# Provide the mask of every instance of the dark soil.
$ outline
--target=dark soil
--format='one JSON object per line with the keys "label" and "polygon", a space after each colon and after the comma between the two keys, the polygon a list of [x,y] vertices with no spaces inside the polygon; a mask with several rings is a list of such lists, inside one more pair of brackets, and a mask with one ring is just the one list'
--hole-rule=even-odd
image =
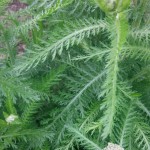
{"label": "dark soil", "polygon": [[21,9],[25,9],[28,5],[28,4],[20,2],[19,0],[13,0],[13,2],[9,4],[8,8],[6,9],[9,11],[15,11],[13,12],[18,11]]}

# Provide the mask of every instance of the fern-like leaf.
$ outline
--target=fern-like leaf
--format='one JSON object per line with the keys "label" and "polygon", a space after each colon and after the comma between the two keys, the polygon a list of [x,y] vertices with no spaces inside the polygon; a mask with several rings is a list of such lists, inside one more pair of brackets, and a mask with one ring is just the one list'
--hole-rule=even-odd
{"label": "fern-like leaf", "polygon": [[66,0],[60,1],[62,0],[57,0],[56,2],[56,0],[50,5],[51,6],[47,8],[37,15],[38,16],[33,17],[33,19],[27,21],[21,25],[19,25],[19,26],[15,28],[13,32],[17,35],[21,32],[21,33],[25,33],[29,30],[33,29],[34,27],[38,28],[37,22],[40,21],[41,21],[47,17],[52,14],[59,9],[64,7],[70,4],[71,3],[73,2],[71,1]]}
{"label": "fern-like leaf", "polygon": [[67,129],[75,135],[75,139],[79,142],[81,142],[81,143],[86,149],[91,150],[96,150],[94,149],[98,150],[102,150],[98,145],[91,140],[87,138],[84,134],[80,132],[76,129],[70,126],[67,126]]}
{"label": "fern-like leaf", "polygon": [[135,142],[138,146],[140,148],[143,150],[149,150],[150,148],[150,136],[149,138],[150,132],[150,128],[147,124],[140,122],[142,123],[137,123],[135,126],[135,130],[136,130],[135,134],[136,140],[135,138]]}
{"label": "fern-like leaf", "polygon": [[[55,58],[57,53],[58,53],[60,56],[64,48],[67,49],[75,44],[79,44],[83,39],[83,38],[87,38],[91,35],[95,35],[99,33],[102,29],[102,31],[106,29],[106,24],[104,21],[100,20],[101,21],[96,21],[92,19],[89,20],[80,20],[76,22],[72,23],[71,22],[71,27],[66,29],[66,31],[65,35],[60,34],[62,33],[57,33],[57,37],[58,36],[56,39],[54,38],[53,42],[47,43],[49,42],[43,41],[43,44],[47,45],[44,48],[39,46],[35,47],[36,48],[36,52],[34,51],[29,51],[31,56],[32,57],[26,58],[25,57],[25,62],[24,62],[14,70],[21,72],[24,70],[28,70],[31,68],[35,68],[38,64],[43,63],[46,61],[49,56],[51,56],[53,60]],[[54,37],[56,36],[55,34]],[[67,31],[68,30],[70,31]]]}

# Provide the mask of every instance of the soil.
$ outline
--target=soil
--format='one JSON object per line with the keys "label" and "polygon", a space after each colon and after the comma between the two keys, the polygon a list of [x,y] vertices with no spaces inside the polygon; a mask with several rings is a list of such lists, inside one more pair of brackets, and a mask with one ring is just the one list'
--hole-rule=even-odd
{"label": "soil", "polygon": [[24,9],[29,5],[27,3],[23,3],[18,0],[13,0],[13,2],[9,4],[9,6],[7,8],[8,11],[14,11],[12,12],[19,11],[20,9]]}
{"label": "soil", "polygon": [[[23,3],[18,0],[14,0],[10,3],[9,3],[6,9],[6,13],[7,11],[10,12],[16,12],[22,9],[24,9],[29,5],[27,3]],[[20,41],[16,46],[17,50],[16,48],[18,56],[22,55],[24,53],[26,46],[23,42]],[[0,53],[0,60],[2,60],[6,58],[7,57],[6,54],[4,54]],[[5,19],[5,14],[4,16],[0,16],[0,22],[3,22]],[[24,19],[22,18],[18,18],[19,21],[21,21]],[[0,46],[1,49],[3,47],[1,46]],[[9,27],[9,24],[8,25]]]}

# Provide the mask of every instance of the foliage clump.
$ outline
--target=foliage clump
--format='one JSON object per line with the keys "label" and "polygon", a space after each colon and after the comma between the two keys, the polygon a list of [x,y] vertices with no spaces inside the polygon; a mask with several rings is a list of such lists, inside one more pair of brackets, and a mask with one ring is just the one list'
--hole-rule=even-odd
{"label": "foliage clump", "polygon": [[[1,0],[0,5],[0,107],[0,148],[4,150],[8,149],[13,150],[95,150],[150,150],[150,105],[149,101],[150,93],[150,41],[149,14],[150,2],[147,0],[129,0],[125,1],[121,0],[62,0],[26,0],[22,1],[16,0],[12,2],[8,0]],[[23,4],[26,6],[14,11],[8,11],[10,4]]]}

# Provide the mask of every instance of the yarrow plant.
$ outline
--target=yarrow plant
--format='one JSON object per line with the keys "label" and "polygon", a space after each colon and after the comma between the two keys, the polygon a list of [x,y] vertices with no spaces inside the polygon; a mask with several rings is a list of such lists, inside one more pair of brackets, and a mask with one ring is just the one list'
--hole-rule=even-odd
{"label": "yarrow plant", "polygon": [[22,0],[4,0],[0,2],[0,108],[0,149],[19,150],[150,150],[150,105],[149,100],[150,94],[150,35],[149,18],[150,2],[147,0],[76,0]]}

